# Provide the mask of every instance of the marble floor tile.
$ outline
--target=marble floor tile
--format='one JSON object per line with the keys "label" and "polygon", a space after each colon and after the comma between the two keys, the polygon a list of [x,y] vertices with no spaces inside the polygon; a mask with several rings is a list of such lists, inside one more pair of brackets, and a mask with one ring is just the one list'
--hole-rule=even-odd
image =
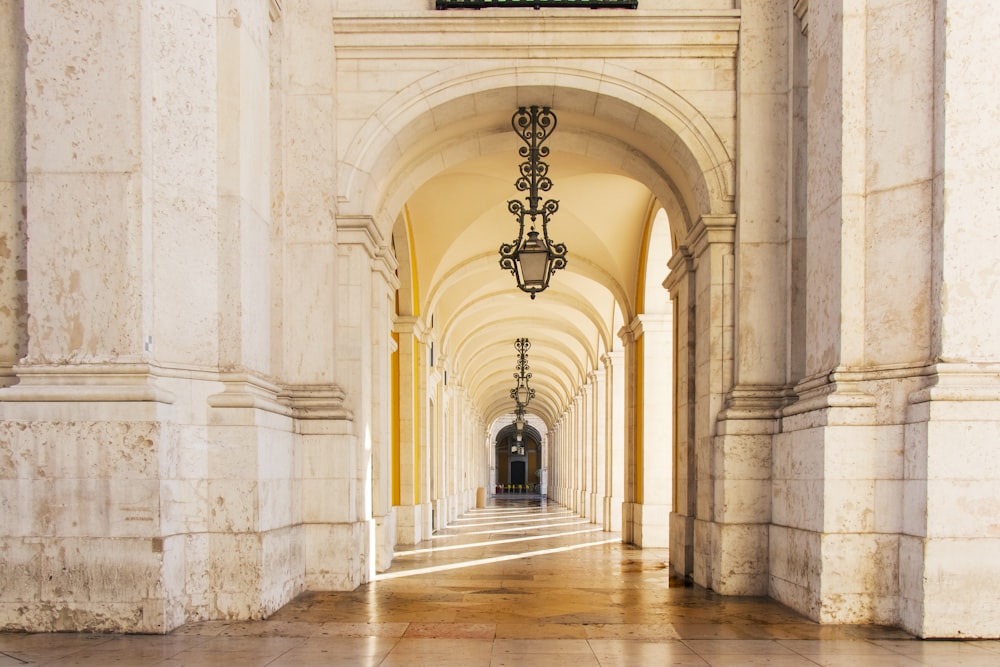
{"label": "marble floor tile", "polygon": [[496,625],[496,639],[587,639],[589,626],[579,624],[541,623],[501,623]]}
{"label": "marble floor tile", "polygon": [[604,532],[560,506],[529,497],[498,497],[418,545],[398,545],[392,567],[353,592],[306,592],[264,621],[210,621],[189,623],[164,636],[0,633],[0,667],[131,667],[305,667],[346,664],[355,667],[642,667],[646,665],[692,667],[926,667],[931,666],[1000,667],[1000,641],[937,642],[916,640],[898,629],[875,626],[821,626],[766,598],[727,598],[703,589],[672,585],[667,570],[668,555],[665,549],[640,549],[620,543],[620,536]]}

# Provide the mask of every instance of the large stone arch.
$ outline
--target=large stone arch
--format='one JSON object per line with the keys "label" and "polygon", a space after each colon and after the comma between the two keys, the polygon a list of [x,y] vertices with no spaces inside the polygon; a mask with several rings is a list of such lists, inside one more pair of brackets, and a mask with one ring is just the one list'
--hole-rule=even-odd
{"label": "large stone arch", "polygon": [[[560,115],[560,134],[552,142],[553,149],[600,160],[645,185],[667,213],[673,239],[686,239],[697,234],[705,218],[731,217],[734,197],[734,163],[728,147],[708,118],[684,97],[662,83],[610,62],[599,72],[556,66],[485,68],[477,64],[463,63],[434,72],[392,94],[365,117],[353,121],[358,128],[337,154],[338,214],[345,217],[369,215],[382,230],[397,219],[412,194],[439,172],[482,156],[515,151],[515,139],[509,129],[510,113],[518,106],[533,104],[552,106]],[[643,335],[653,337],[654,322],[638,323],[634,286],[619,284],[597,266],[577,261],[571,269],[609,291],[628,325],[626,347]],[[635,517],[625,539],[642,544],[666,544],[668,500],[653,506],[642,501],[641,483],[636,482],[640,492],[632,497]],[[465,274],[496,271],[492,255],[470,259],[429,286],[425,313],[435,312],[433,302],[446,292],[464,284]],[[544,412],[554,422],[562,406],[553,404]],[[624,363],[629,367],[643,363],[641,357],[629,356]],[[605,350],[613,347],[605,332],[602,338]],[[658,535],[654,542],[648,527],[655,523]],[[482,295],[469,294],[466,303]],[[671,459],[668,446],[662,460]],[[638,513],[646,506],[645,519]],[[627,382],[638,381],[630,373]]]}
{"label": "large stone arch", "polygon": [[576,149],[606,157],[616,151],[625,168],[650,187],[667,209],[674,224],[684,223],[683,237],[701,215],[730,213],[734,194],[733,161],[730,152],[709,120],[681,95],[664,85],[615,64],[606,64],[601,72],[542,66],[500,68],[469,72],[469,63],[442,70],[398,91],[362,123],[337,162],[338,201],[341,215],[376,213],[380,225],[391,224],[402,203],[431,173],[489,150],[489,139],[509,142],[509,116],[513,109],[522,104],[546,104],[580,120],[578,132],[587,139],[604,138],[594,143],[576,141]]}

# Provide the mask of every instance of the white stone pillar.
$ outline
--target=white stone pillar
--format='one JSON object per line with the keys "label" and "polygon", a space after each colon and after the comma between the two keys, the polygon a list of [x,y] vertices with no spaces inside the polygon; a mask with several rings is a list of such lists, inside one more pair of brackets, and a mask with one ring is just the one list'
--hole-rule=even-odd
{"label": "white stone pillar", "polygon": [[[738,223],[736,233],[733,304],[724,303],[725,317],[735,317],[741,328],[733,340],[723,344],[733,346],[733,388],[728,393],[712,442],[711,474],[713,491],[711,587],[724,594],[763,595],[768,591],[769,524],[771,517],[771,437],[778,429],[776,416],[787,398],[788,331],[792,331],[789,282],[795,259],[790,257],[789,226],[803,222],[788,219],[791,152],[789,131],[791,68],[789,41],[790,3],[770,3],[747,6],[743,16],[739,65],[740,127],[754,127],[753,131],[738,133],[739,174]],[[758,156],[776,154],[790,159],[770,160],[767,169],[754,168]]]}
{"label": "white stone pillar", "polygon": [[993,4],[983,0],[949,1],[935,3],[933,122],[934,167],[932,332],[931,369],[926,388],[911,394],[906,426],[903,529],[900,544],[901,625],[922,637],[1000,637],[1000,543],[996,518],[1000,513],[1000,459],[997,455],[1000,415],[1000,341],[994,334],[1000,324],[1000,292],[996,264],[1000,249],[996,226],[1000,203],[991,175],[1000,161],[996,120],[1000,110],[994,58],[1000,32],[1000,19]]}
{"label": "white stone pillar", "polygon": [[631,324],[628,335],[635,349],[633,379],[635,384],[636,420],[633,444],[633,499],[630,510],[632,514],[631,543],[648,547],[666,547],[669,543],[669,519],[673,495],[673,407],[672,394],[673,368],[672,319],[668,314],[641,314]]}
{"label": "white stone pillar", "polygon": [[[184,368],[217,365],[216,296],[217,292],[215,68],[205,69],[199,57],[215,64],[215,15],[159,16],[148,7],[89,4],[70,11],[52,2],[5,3],[2,76],[11,87],[5,87],[0,165],[0,300],[15,307],[1,318],[0,386],[11,384],[11,355],[24,355],[15,369],[18,383],[0,392],[0,457],[34,461],[36,465],[4,483],[5,493],[0,529],[6,574],[0,574],[0,626],[50,630],[168,631],[185,620],[187,593],[206,603],[205,593],[185,589],[183,539],[166,539],[177,527],[160,483],[181,459],[195,469],[205,464],[205,414],[189,412],[193,382],[165,380],[157,361]],[[179,274],[190,268],[186,282],[154,271],[177,261]],[[204,531],[206,506],[200,504],[189,513],[191,524]],[[174,345],[170,335],[183,330],[185,340]],[[192,307],[184,313],[179,304],[188,298]],[[22,326],[28,313],[27,348]],[[12,129],[25,137],[10,141]]]}
{"label": "white stone pillar", "polygon": [[580,386],[573,400],[573,424],[572,453],[574,461],[573,492],[573,508],[581,517],[586,517],[586,506],[588,478],[587,473],[587,454],[585,426],[586,422],[584,414],[585,410],[584,389]]}
{"label": "white stone pillar", "polygon": [[933,156],[937,150],[929,134],[935,106],[928,88],[933,77],[934,21],[932,4],[883,5],[857,0],[810,3],[803,16],[808,26],[808,171],[804,375],[795,386],[796,401],[782,410],[781,431],[772,437],[769,591],[774,597],[824,623],[898,623],[903,563],[900,538],[903,495],[905,397],[924,382],[932,321],[926,303],[933,286],[929,268],[937,251],[931,239]]}
{"label": "white stone pillar", "polygon": [[693,380],[694,401],[693,428],[688,435],[694,442],[694,475],[697,481],[696,515],[694,523],[694,549],[693,578],[695,583],[715,590],[724,583],[717,577],[720,554],[732,552],[729,544],[743,541],[743,535],[738,530],[726,533],[727,527],[718,521],[716,510],[718,503],[714,466],[716,461],[715,442],[716,420],[722,408],[726,394],[732,388],[733,347],[733,285],[734,275],[733,248],[735,216],[703,216],[688,237],[688,245],[693,259],[694,321],[688,340],[695,342],[688,358],[689,383]]}
{"label": "white stone pillar", "polygon": [[[209,563],[186,562],[186,571],[209,570],[209,608],[221,617],[252,617],[272,612],[304,588],[304,562],[298,457],[292,418],[273,379],[281,373],[272,354],[280,327],[273,324],[277,270],[285,218],[272,209],[272,193],[281,169],[281,151],[272,154],[271,128],[284,124],[280,114],[272,118],[272,95],[280,99],[285,89],[282,80],[272,81],[272,58],[281,59],[281,19],[264,5],[220,7],[215,45],[219,73],[212,92],[217,95],[216,130],[217,209],[215,259],[218,273],[216,293],[196,314],[200,319],[217,319],[217,363],[223,385],[207,397],[209,409],[207,487],[217,506],[211,508],[208,534],[184,535],[184,549],[196,555],[206,543]],[[156,274],[171,275],[163,289],[180,295],[192,269],[169,259],[156,263]],[[187,473],[162,483],[165,492],[182,501],[172,508],[183,507],[202,480]],[[175,318],[189,317],[189,303],[183,299],[170,306]],[[162,238],[172,248],[177,232],[170,227],[154,237],[154,248]],[[169,332],[169,338],[197,338],[187,326]],[[258,569],[232,566],[249,559],[272,565]],[[191,83],[185,78],[177,82],[178,89],[187,90]],[[152,347],[158,352],[161,333],[154,333]],[[196,170],[192,179],[204,178],[204,172]],[[175,94],[158,98],[177,100]],[[208,243],[203,237],[192,243]],[[179,512],[181,521],[190,519]]]}
{"label": "white stone pillar", "polygon": [[622,507],[622,541],[628,544],[635,544],[637,538],[635,522],[635,507],[641,500],[641,489],[638,477],[641,469],[641,452],[638,448],[637,419],[637,386],[636,375],[638,363],[638,346],[631,329],[624,327],[617,333],[623,344],[624,390],[624,408],[623,412],[624,444],[624,495]]}
{"label": "white stone pillar", "polygon": [[622,505],[624,497],[625,479],[625,379],[624,353],[621,349],[606,353],[602,359],[604,366],[607,389],[604,411],[607,415],[605,428],[602,434],[605,460],[604,530],[618,532],[622,531]]}
{"label": "white stone pillar", "polygon": [[593,521],[593,509],[591,502],[593,488],[592,483],[593,473],[592,469],[594,457],[593,451],[594,441],[592,411],[593,397],[592,399],[593,387],[589,377],[580,390],[577,398],[579,435],[580,476],[579,501],[580,514]]}
{"label": "white stone pillar", "polygon": [[428,396],[434,396],[428,407],[427,432],[427,444],[429,449],[431,498],[433,508],[432,513],[431,532],[436,531],[446,526],[448,522],[447,507],[447,465],[445,447],[445,435],[447,427],[444,398],[442,388],[442,380],[437,359],[435,359],[435,365],[429,369],[427,381],[428,385]]}
{"label": "white stone pillar", "polygon": [[371,365],[372,403],[372,511],[375,524],[375,550],[374,566],[376,571],[383,571],[391,565],[396,539],[395,512],[393,506],[393,457],[392,390],[393,386],[391,358],[397,347],[392,336],[392,318],[395,308],[395,296],[398,285],[395,259],[387,247],[380,247],[372,261],[372,360]]}
{"label": "white stone pillar", "polygon": [[671,293],[674,325],[674,349],[675,365],[674,390],[675,445],[673,510],[670,521],[670,576],[686,579],[694,575],[694,523],[697,511],[696,502],[699,481],[696,471],[694,424],[694,400],[692,381],[696,373],[694,364],[695,282],[691,271],[693,262],[686,245],[677,249],[668,264],[670,271],[663,284]]}
{"label": "white stone pillar", "polygon": [[607,379],[605,369],[592,373],[592,378],[594,389],[591,409],[593,414],[593,435],[592,439],[593,456],[591,505],[594,513],[593,518],[595,523],[605,526],[606,516],[605,497],[607,493],[608,465],[609,466],[608,452],[606,444],[608,417]]}
{"label": "white stone pillar", "polygon": [[554,438],[559,445],[553,451],[553,460],[551,465],[556,472],[558,483],[556,487],[558,491],[558,501],[568,507],[571,505],[569,498],[569,488],[572,466],[572,462],[569,456],[568,441],[568,415],[564,414],[557,423],[554,432]]}
{"label": "white stone pillar", "polygon": [[331,425],[328,418],[309,421],[310,437],[304,439],[303,518],[307,525],[307,586],[320,590],[350,590],[370,579],[376,566],[376,534],[373,513],[373,450],[380,445],[374,440],[382,435],[375,432],[372,366],[375,351],[372,312],[374,275],[373,263],[379,256],[383,244],[373,220],[363,216],[343,216],[337,219],[337,255],[334,303],[342,304],[332,329],[324,336],[335,350],[338,363],[338,377],[343,387],[344,403],[351,408],[351,422]]}
{"label": "white stone pillar", "polygon": [[428,538],[430,534],[426,529],[431,512],[427,470],[429,464],[425,443],[423,422],[426,418],[423,408],[425,400],[423,377],[426,371],[426,361],[422,339],[424,335],[421,321],[412,317],[396,317],[395,327],[399,340],[399,406],[399,472],[400,496],[396,514],[397,536],[398,543],[410,545]]}
{"label": "white stone pillar", "polygon": [[566,460],[563,454],[562,431],[563,418],[561,416],[550,428],[548,434],[548,467],[549,483],[552,499],[565,505],[563,481]]}

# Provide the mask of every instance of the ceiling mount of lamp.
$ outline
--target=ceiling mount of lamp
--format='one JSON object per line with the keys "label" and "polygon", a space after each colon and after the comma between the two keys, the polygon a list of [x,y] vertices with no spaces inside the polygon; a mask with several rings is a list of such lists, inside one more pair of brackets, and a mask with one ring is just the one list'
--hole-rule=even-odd
{"label": "ceiling mount of lamp", "polygon": [[533,300],[536,294],[546,289],[553,272],[566,267],[566,244],[553,242],[548,236],[548,226],[551,216],[558,210],[559,200],[546,199],[543,204],[541,193],[551,190],[552,182],[548,175],[549,165],[541,159],[548,156],[550,148],[542,145],[556,127],[557,119],[549,107],[519,107],[512,117],[512,127],[526,145],[519,147],[519,154],[524,160],[519,167],[520,175],[514,185],[519,191],[527,193],[524,200],[514,199],[508,201],[508,209],[517,219],[519,226],[518,236],[514,241],[500,245],[500,267],[513,273],[519,289],[528,293]]}

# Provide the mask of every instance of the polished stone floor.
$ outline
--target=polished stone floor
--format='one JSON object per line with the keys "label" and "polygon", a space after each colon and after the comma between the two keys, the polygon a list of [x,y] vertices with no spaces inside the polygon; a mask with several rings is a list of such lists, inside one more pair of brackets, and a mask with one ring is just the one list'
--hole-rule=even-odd
{"label": "polished stone floor", "polygon": [[306,667],[322,665],[468,667],[626,667],[650,665],[813,667],[916,667],[922,665],[1000,666],[1000,641],[935,642],[918,640],[891,628],[817,625],[769,599],[726,598],[698,588],[669,586],[665,550],[640,550],[621,544],[617,535],[603,532],[562,507],[536,498],[501,495],[416,547],[400,547],[392,569],[352,593],[305,593],[267,620],[256,622],[207,622],[183,626],[167,636],[128,636],[77,634],[0,634],[0,666],[47,665],[86,667],[199,667],[221,665],[229,667]]}

